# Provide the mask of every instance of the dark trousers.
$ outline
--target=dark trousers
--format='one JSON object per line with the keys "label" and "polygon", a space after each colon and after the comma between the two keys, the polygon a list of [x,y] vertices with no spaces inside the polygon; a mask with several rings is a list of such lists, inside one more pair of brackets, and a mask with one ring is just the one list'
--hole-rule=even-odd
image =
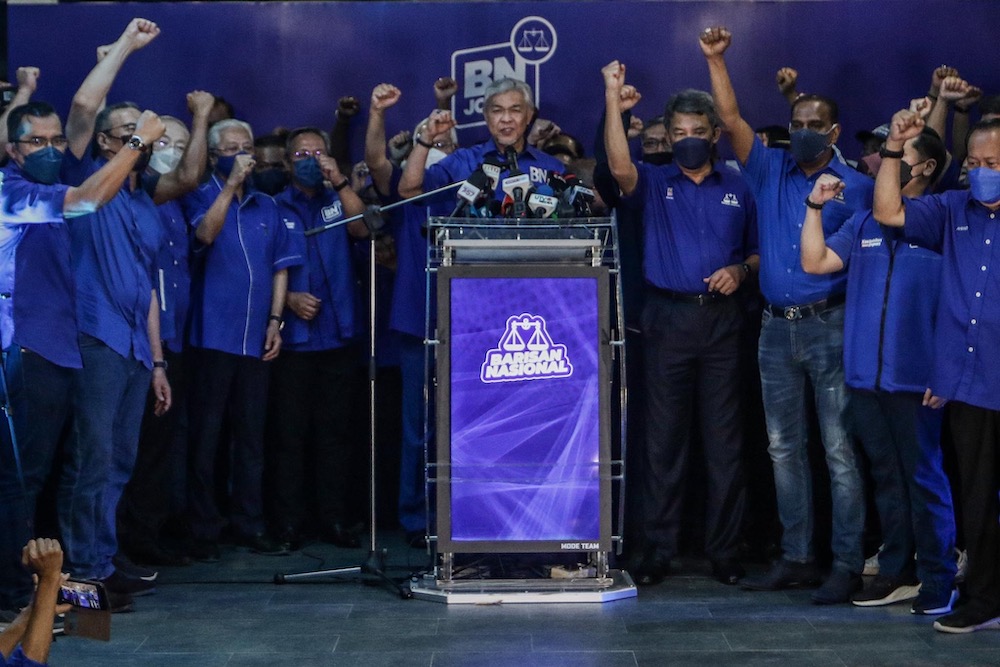
{"label": "dark trousers", "polygon": [[71,411],[73,383],[77,370],[58,366],[30,351],[14,346],[5,355],[5,374],[17,447],[17,459],[6,423],[0,426],[0,501],[0,609],[18,608],[30,601],[33,589],[30,573],[21,565],[21,550],[28,540],[36,537],[34,525],[36,500],[50,472],[61,433]]}
{"label": "dark trousers", "polygon": [[964,604],[986,613],[1000,613],[1000,501],[998,497],[1000,486],[1000,411],[981,408],[958,402],[951,402],[948,407],[959,472],[963,518],[963,530],[968,556],[968,566],[965,582],[966,592]]}
{"label": "dark trousers", "polygon": [[745,510],[745,484],[742,466],[742,436],[739,388],[740,384],[739,341],[742,318],[739,302],[733,297],[703,306],[671,300],[654,292],[647,299],[643,314],[646,402],[646,429],[642,468],[639,472],[643,490],[644,539],[648,548],[669,559],[677,554],[677,541],[690,462],[692,426],[696,416],[703,444],[706,485],[706,556],[715,561],[736,557]]}
{"label": "dark trousers", "polygon": [[277,440],[273,464],[273,511],[275,523],[284,528],[300,529],[307,516],[310,499],[315,501],[313,515],[321,531],[345,520],[346,495],[349,479],[364,472],[349,468],[352,461],[350,425],[354,369],[356,360],[355,348],[349,346],[329,350],[305,352],[283,351],[274,364],[271,380],[270,401]]}
{"label": "dark trousers", "polygon": [[262,503],[263,438],[267,401],[269,366],[260,359],[201,348],[192,348],[193,371],[189,405],[191,433],[191,447],[187,483],[189,516],[193,535],[201,540],[217,540],[225,522],[215,502],[215,460],[224,418],[228,406],[233,434],[231,481],[230,523],[235,531],[242,535],[253,535],[264,530]]}
{"label": "dark trousers", "polygon": [[176,486],[183,483],[187,449],[186,415],[187,365],[184,353],[177,353],[164,349],[164,359],[168,362],[167,377],[171,386],[172,406],[164,415],[158,417],[153,412],[157,399],[151,388],[147,394],[145,410],[141,424],[137,458],[132,477],[126,488],[118,507],[119,539],[126,549],[154,545],[159,541],[159,530],[174,508],[172,500]]}

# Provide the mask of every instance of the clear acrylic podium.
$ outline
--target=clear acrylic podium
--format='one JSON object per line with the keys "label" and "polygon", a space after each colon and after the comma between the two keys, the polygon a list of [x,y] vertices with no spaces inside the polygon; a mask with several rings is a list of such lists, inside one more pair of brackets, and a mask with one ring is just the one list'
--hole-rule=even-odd
{"label": "clear acrylic podium", "polygon": [[[455,603],[591,601],[600,602],[636,596],[629,574],[610,568],[610,554],[621,547],[625,472],[625,357],[619,251],[614,217],[553,220],[431,217],[428,221],[426,376],[435,435],[426,452],[428,497],[436,518],[436,534],[428,536],[436,554],[434,573],[412,583],[414,597]],[[512,554],[574,554],[584,567],[572,570],[572,577],[516,579],[465,576],[456,566],[456,554]]]}

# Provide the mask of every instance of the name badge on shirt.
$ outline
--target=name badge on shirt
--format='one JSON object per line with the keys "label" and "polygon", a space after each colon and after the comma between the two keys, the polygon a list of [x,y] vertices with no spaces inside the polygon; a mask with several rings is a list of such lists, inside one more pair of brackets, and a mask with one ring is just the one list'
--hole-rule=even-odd
{"label": "name badge on shirt", "polygon": [[283,218],[283,222],[288,230],[294,230],[296,226],[295,219]]}
{"label": "name badge on shirt", "polygon": [[329,206],[322,208],[322,215],[324,222],[330,222],[342,216],[342,205],[340,201],[337,201]]}

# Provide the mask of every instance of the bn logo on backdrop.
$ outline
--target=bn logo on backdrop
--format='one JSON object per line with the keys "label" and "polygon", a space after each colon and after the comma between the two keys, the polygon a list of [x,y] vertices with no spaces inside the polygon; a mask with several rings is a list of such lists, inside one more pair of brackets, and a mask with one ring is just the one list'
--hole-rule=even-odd
{"label": "bn logo on backdrop", "polygon": [[569,377],[573,374],[573,366],[568,357],[566,345],[554,343],[548,331],[545,319],[539,316],[524,313],[507,319],[504,332],[496,348],[488,350],[481,368],[480,377],[482,382],[489,383]]}
{"label": "bn logo on backdrop", "polygon": [[549,21],[539,16],[531,16],[522,19],[515,24],[506,42],[455,51],[452,55],[451,75],[459,83],[460,93],[453,100],[452,112],[458,128],[467,128],[486,124],[482,115],[485,89],[495,80],[509,77],[523,80],[530,85],[534,93],[536,107],[540,105],[541,91],[540,66],[554,55],[557,44],[556,31]]}

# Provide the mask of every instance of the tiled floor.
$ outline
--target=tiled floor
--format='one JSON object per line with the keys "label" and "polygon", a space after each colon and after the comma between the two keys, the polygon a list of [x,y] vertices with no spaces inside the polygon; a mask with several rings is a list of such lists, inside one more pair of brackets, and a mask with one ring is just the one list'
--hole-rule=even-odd
{"label": "tiled floor", "polygon": [[[356,565],[366,553],[316,545],[288,557],[266,557],[233,550],[224,551],[222,563],[163,570],[156,595],[136,599],[136,612],[114,616],[111,643],[63,637],[52,648],[51,665],[115,667],[119,666],[326,665],[444,666],[487,665],[491,667],[685,665],[698,667],[772,665],[855,665],[946,666],[1000,664],[1000,632],[951,637],[934,632],[931,619],[911,616],[906,605],[861,610],[849,606],[819,607],[809,604],[808,591],[748,593],[713,581],[699,562],[681,562],[678,573],[657,587],[640,589],[638,597],[604,604],[456,605],[401,599],[382,588],[346,581],[325,580],[276,586],[272,582],[273,573]],[[390,574],[401,578],[425,565],[423,552],[402,547],[397,536],[387,535]]]}

